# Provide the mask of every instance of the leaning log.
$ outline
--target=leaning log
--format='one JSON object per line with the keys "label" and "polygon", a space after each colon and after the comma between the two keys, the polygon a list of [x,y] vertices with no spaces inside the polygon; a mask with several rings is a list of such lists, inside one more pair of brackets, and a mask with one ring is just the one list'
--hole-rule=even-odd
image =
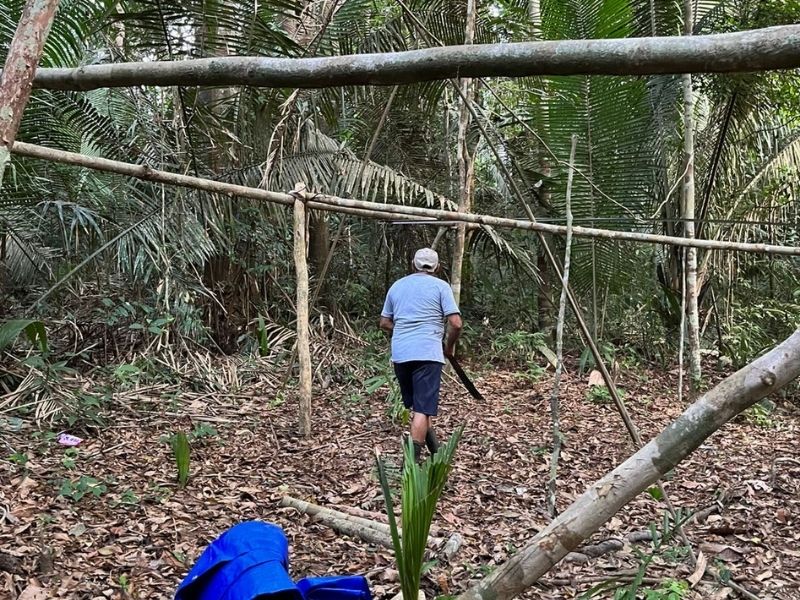
{"label": "leaning log", "polygon": [[774,349],[724,380],[714,388],[703,395],[656,437],[627,460],[594,484],[554,521],[534,537],[528,545],[485,579],[461,595],[458,600],[505,600],[516,596],[529,587],[583,541],[598,529],[626,504],[682,461],[719,428],[748,407],[800,376],[800,328],[793,335]]}
{"label": "leaning log", "polygon": [[800,24],[738,32],[700,36],[547,41],[440,47],[400,52],[312,58],[220,57],[170,62],[141,62],[89,65],[76,68],[41,69],[37,74],[34,85],[41,88],[67,90],[88,90],[107,87],[154,86],[240,86],[315,88],[354,85],[393,85],[465,77],[522,77],[540,75],[604,74],[609,75],[643,75],[703,72],[747,72],[800,67]]}

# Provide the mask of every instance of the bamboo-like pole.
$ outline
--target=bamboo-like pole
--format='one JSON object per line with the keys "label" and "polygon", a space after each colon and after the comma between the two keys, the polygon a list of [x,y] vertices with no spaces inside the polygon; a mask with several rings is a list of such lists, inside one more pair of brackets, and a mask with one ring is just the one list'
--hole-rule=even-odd
{"label": "bamboo-like pole", "polygon": [[301,436],[309,436],[311,432],[312,390],[312,376],[310,350],[309,319],[309,280],[306,253],[307,249],[306,234],[306,208],[303,200],[298,198],[294,200],[294,259],[296,274],[296,329],[297,333],[296,346],[298,351],[299,365],[299,431]]}
{"label": "bamboo-like pole", "polygon": [[354,85],[394,85],[462,77],[521,77],[539,75],[601,74],[624,75],[677,74],[691,72],[749,72],[800,67],[800,25],[788,25],[747,31],[703,36],[544,41],[443,47],[389,53],[307,58],[217,57],[171,62],[147,62],[91,65],[76,68],[42,69],[37,74],[34,85],[39,88],[73,90],[150,85],[169,86],[235,86],[240,85],[270,87],[315,88]]}
{"label": "bamboo-like pole", "polygon": [[58,4],[58,0],[28,0],[24,8],[6,57],[5,66],[0,77],[0,188],[2,184],[5,169],[10,160],[10,149],[14,142],[25,107],[29,99],[34,77]]}
{"label": "bamboo-like pole", "polygon": [[[15,142],[11,152],[15,154],[130,176],[144,180],[164,183],[236,197],[241,197],[293,206],[295,199],[291,194],[271,191],[153,169],[147,166],[82,155],[20,142]],[[374,211],[393,219],[400,215],[426,218],[435,221],[456,221],[494,227],[536,231],[562,236],[566,235],[566,226],[472,213],[464,213],[412,206],[371,202],[313,193],[303,192],[308,208],[346,213],[360,210],[363,216],[370,216],[364,211]],[[623,241],[703,248],[710,250],[730,250],[763,254],[771,254],[789,256],[800,256],[800,247],[681,238],[662,235],[574,226],[572,230],[573,237],[600,238]]]}

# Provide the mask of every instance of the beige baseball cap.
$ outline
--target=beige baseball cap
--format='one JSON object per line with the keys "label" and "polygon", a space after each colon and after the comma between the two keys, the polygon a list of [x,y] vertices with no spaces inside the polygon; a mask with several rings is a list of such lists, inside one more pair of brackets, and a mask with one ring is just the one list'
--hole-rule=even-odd
{"label": "beige baseball cap", "polygon": [[437,252],[430,248],[422,248],[415,253],[414,260],[414,265],[417,270],[433,273],[438,266],[439,261]]}

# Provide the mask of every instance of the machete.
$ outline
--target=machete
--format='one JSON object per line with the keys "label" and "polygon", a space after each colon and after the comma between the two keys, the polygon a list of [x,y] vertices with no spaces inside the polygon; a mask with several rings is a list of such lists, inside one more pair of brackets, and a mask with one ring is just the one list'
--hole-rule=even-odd
{"label": "machete", "polygon": [[455,358],[456,357],[448,357],[448,358],[453,368],[464,386],[473,398],[483,401],[485,400],[481,393],[476,388]]}

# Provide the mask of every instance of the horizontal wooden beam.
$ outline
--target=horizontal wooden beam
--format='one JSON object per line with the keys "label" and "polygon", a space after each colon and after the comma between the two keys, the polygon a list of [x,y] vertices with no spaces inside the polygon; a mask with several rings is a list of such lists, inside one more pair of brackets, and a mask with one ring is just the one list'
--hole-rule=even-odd
{"label": "horizontal wooden beam", "polygon": [[604,74],[609,75],[645,75],[702,72],[749,72],[800,67],[800,25],[789,25],[741,32],[699,36],[548,41],[441,47],[401,52],[310,58],[219,57],[169,62],[145,62],[89,65],[77,68],[39,69],[34,84],[40,88],[67,90],[88,90],[106,87],[123,87],[144,85],[163,86],[240,86],[315,88],[351,85],[393,85],[461,77],[520,77],[538,75]]}
{"label": "horizontal wooden beam", "polygon": [[[153,169],[145,165],[139,165],[68,152],[15,141],[12,150],[14,154],[120,174],[145,180],[191,188],[233,197],[241,197],[293,206],[296,196],[300,196],[310,208],[335,212],[359,214],[366,217],[380,216],[393,219],[406,217],[429,219],[433,222],[439,221],[462,222],[494,227],[536,231],[562,236],[566,235],[567,227],[558,225],[470,213],[463,213],[413,206],[379,203],[304,192],[282,193]],[[701,248],[709,250],[732,250],[767,254],[800,256],[800,247],[694,239],[635,232],[579,227],[572,227],[572,236],[580,237]]]}

